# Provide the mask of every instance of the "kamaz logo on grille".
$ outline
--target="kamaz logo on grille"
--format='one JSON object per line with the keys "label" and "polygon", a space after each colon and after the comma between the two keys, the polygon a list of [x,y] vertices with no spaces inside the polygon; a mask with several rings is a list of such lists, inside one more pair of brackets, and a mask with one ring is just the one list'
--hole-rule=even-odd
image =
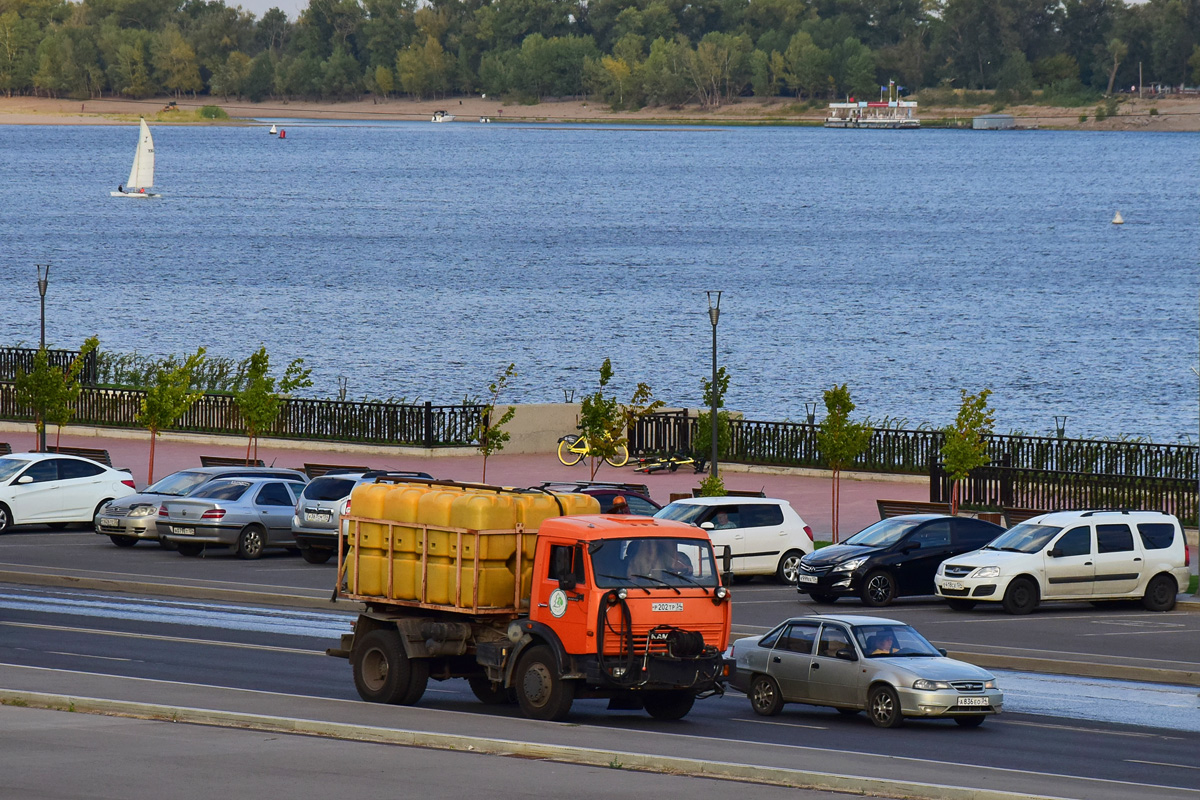
{"label": "kamaz logo on grille", "polygon": [[682,602],[659,602],[655,603],[652,603],[652,612],[682,612],[684,607]]}

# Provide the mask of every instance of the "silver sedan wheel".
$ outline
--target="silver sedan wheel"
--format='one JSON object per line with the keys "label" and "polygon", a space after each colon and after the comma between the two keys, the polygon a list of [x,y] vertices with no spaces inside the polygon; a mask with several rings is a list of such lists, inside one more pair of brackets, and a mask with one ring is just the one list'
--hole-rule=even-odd
{"label": "silver sedan wheel", "polygon": [[238,555],[246,559],[257,559],[262,555],[265,547],[265,543],[262,530],[254,526],[250,526],[243,530],[239,537],[237,549]]}

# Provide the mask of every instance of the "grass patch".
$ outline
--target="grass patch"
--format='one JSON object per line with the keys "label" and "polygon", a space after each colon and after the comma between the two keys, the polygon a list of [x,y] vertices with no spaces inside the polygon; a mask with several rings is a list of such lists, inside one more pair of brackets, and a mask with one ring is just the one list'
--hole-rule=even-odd
{"label": "grass patch", "polygon": [[229,119],[229,115],[221,107],[213,105],[207,105],[200,108],[196,113],[199,118],[210,120],[225,120]]}
{"label": "grass patch", "polygon": [[1196,594],[1198,587],[1200,587],[1200,576],[1192,575],[1190,578],[1187,593],[1190,594]]}

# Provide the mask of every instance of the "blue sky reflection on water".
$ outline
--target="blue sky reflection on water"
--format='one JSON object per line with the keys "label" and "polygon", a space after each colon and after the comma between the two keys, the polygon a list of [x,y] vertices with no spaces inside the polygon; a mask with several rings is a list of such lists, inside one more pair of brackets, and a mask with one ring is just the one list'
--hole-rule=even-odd
{"label": "blue sky reflection on water", "polygon": [[[510,396],[516,402],[555,401],[593,386],[600,361],[612,356],[621,393],[644,380],[670,405],[698,405],[711,353],[704,289],[724,289],[718,350],[733,376],[728,405],[758,419],[802,419],[804,405],[834,383],[849,383],[860,414],[945,425],[957,410],[960,389],[993,388],[998,430],[1048,433],[1056,413],[1068,415],[1068,435],[1145,436],[1161,442],[1195,436],[1199,227],[1197,134],[918,131],[905,133],[782,128],[668,128],[401,123],[349,126],[297,124],[282,142],[258,127],[155,127],[161,202],[123,202],[107,195],[127,175],[136,137],[133,127],[0,126],[0,234],[6,246],[0,285],[10,304],[0,323],[0,344],[36,341],[38,312],[34,263],[54,261],[46,327],[53,343],[74,346],[94,332],[110,350],[177,354],[205,344],[213,354],[241,357],[262,342],[280,361],[303,355],[314,370],[316,395],[334,396],[339,375],[349,376],[349,396],[451,402],[479,393],[501,366],[516,361],[520,376]],[[1128,224],[1109,224],[1118,208]]]}

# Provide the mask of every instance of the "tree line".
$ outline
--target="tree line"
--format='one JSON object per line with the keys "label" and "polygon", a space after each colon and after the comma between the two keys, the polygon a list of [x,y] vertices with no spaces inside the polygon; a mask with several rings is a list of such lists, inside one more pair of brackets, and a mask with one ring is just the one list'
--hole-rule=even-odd
{"label": "tree line", "polygon": [[1143,82],[1176,86],[1200,81],[1200,0],[1151,0],[1134,5],[1118,0],[427,0],[312,0],[294,22],[276,7],[259,17],[219,0],[0,0],[0,92],[82,99],[109,96],[143,98],[161,94],[249,99],[292,98],[337,100],[402,94],[421,99],[480,93],[531,101],[552,97],[595,96],[618,107],[717,105],[739,96],[790,97],[812,102],[854,94],[871,97],[892,79],[910,93],[926,88],[987,89],[1021,100],[1040,88],[1050,96],[1094,95]]}

